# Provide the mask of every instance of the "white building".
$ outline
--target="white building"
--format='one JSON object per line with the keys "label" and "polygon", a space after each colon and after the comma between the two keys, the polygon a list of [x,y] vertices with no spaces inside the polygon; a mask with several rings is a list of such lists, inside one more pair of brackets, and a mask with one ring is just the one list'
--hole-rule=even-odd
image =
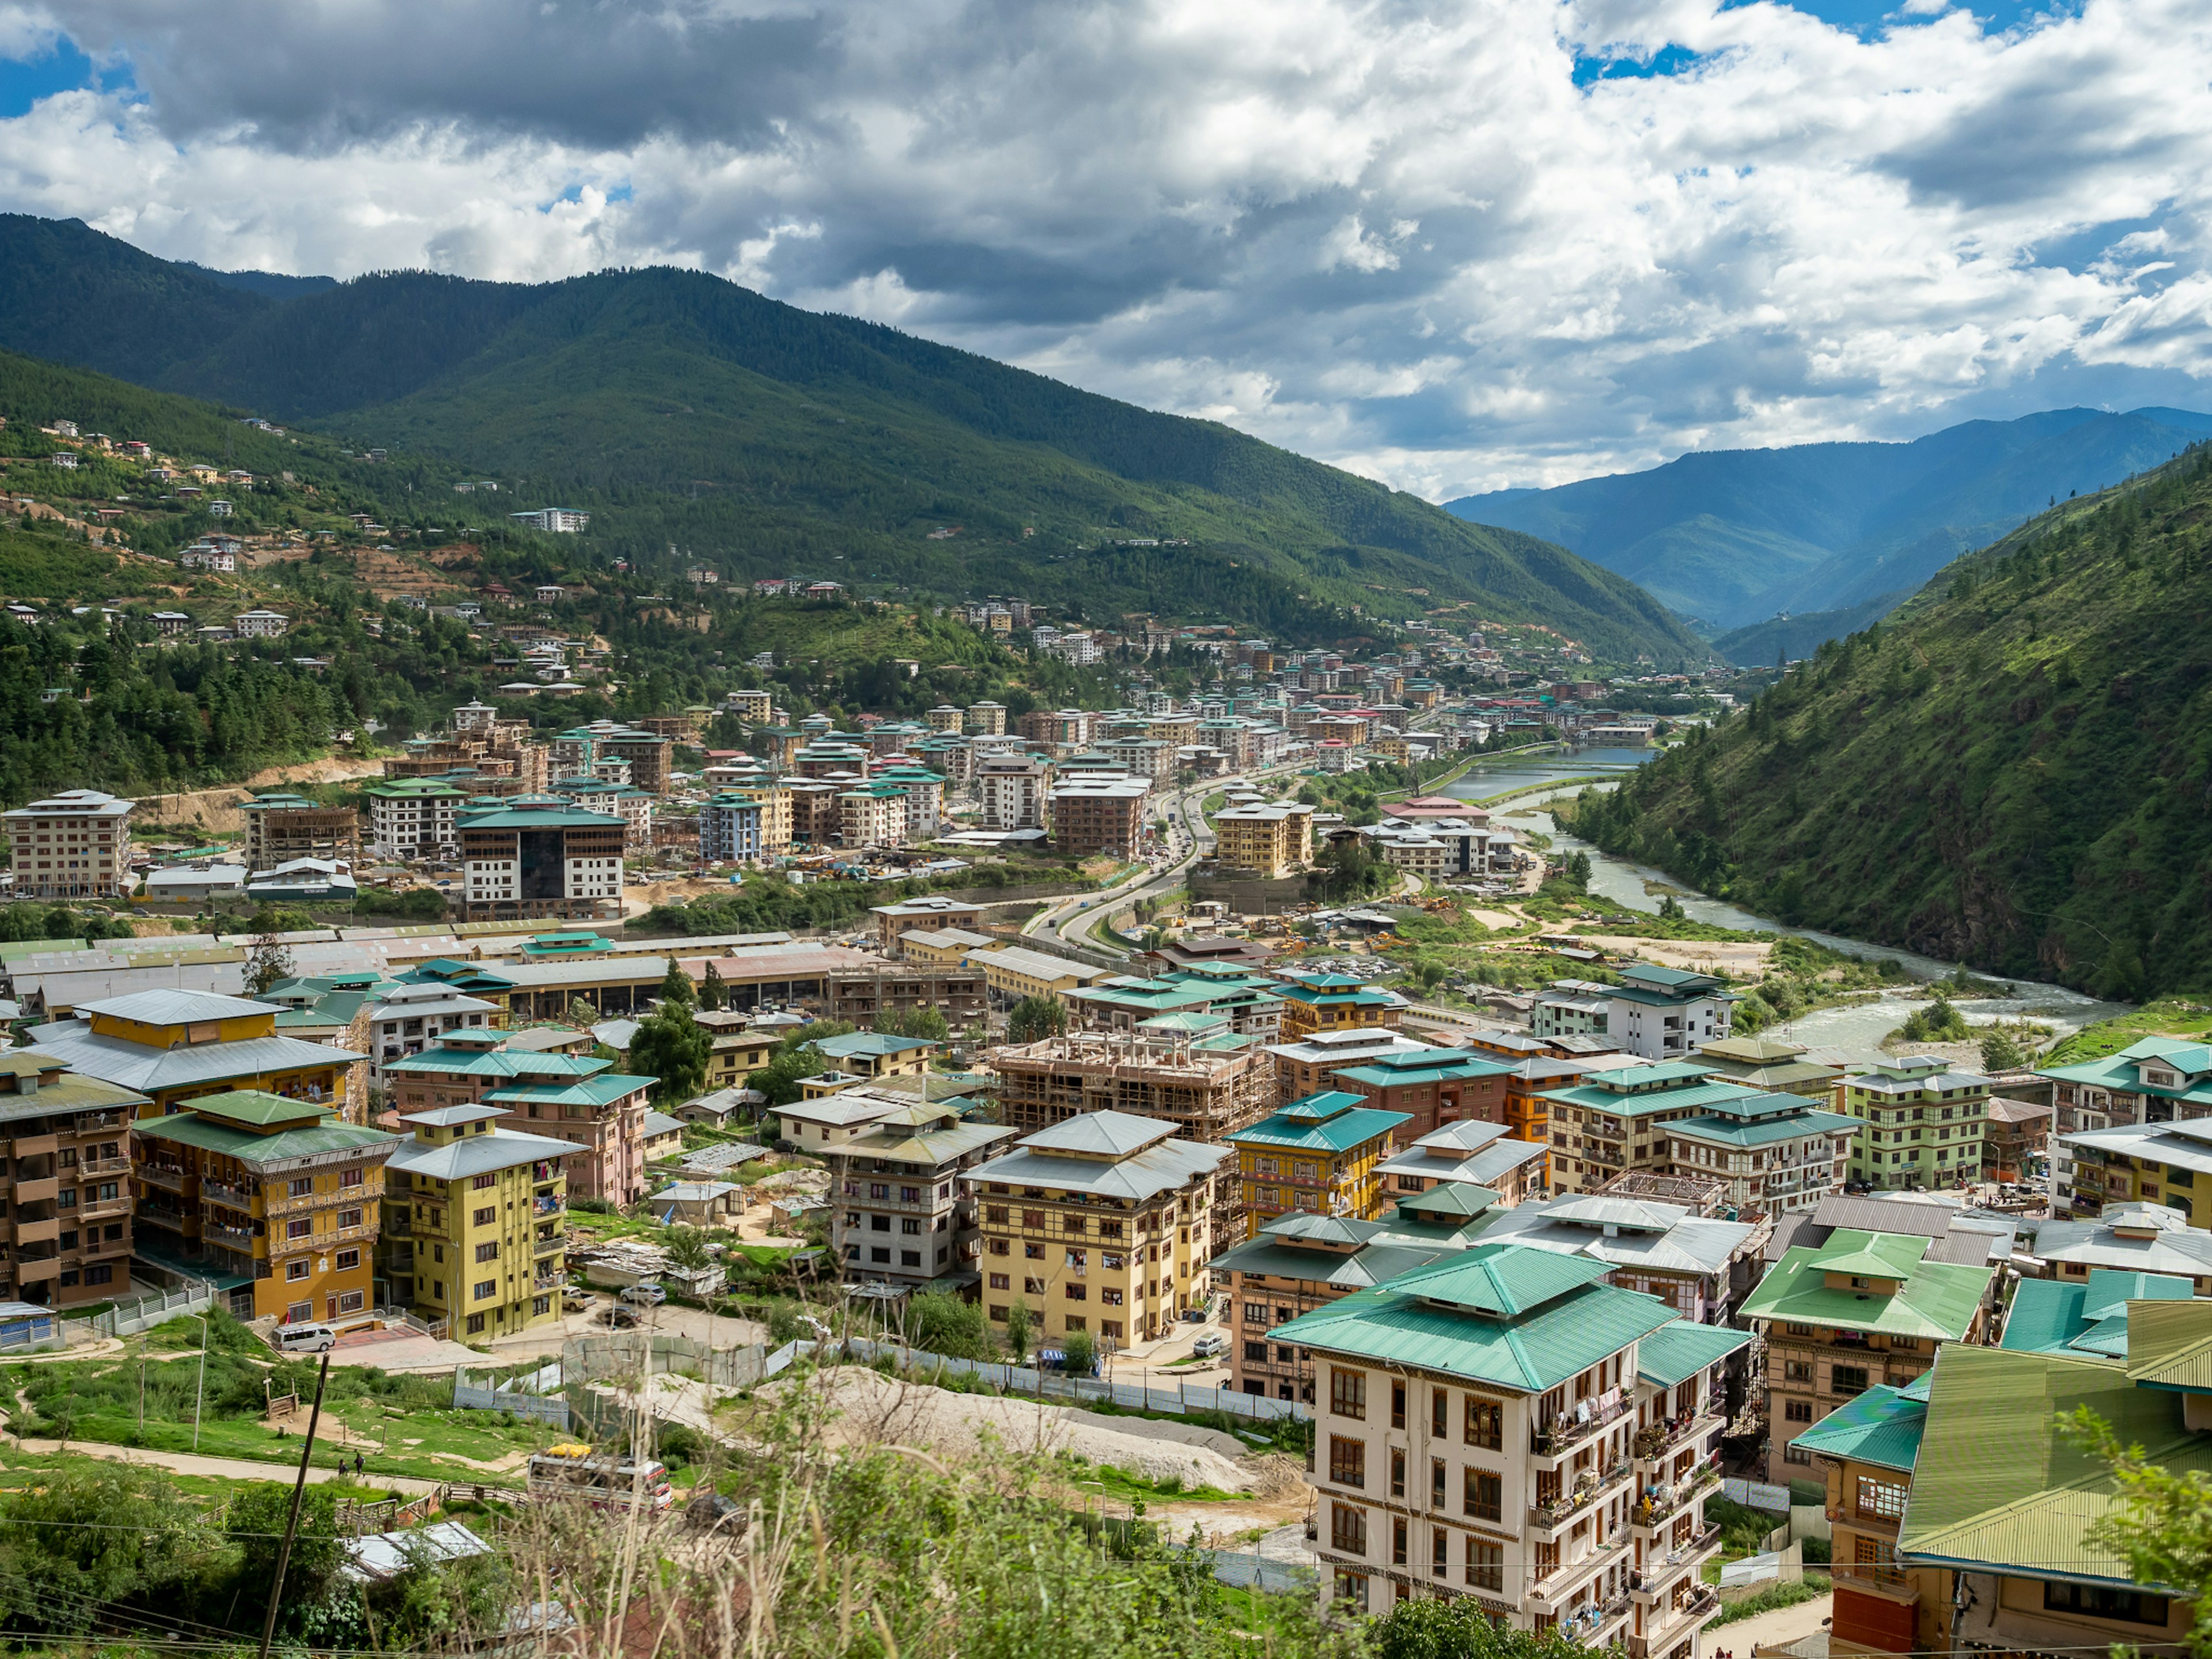
{"label": "white building", "polygon": [[1043,763],[1026,754],[990,755],[978,759],[974,787],[981,805],[981,827],[988,830],[1041,829],[1045,825],[1047,769]]}
{"label": "white building", "polygon": [[1702,1044],[1728,1037],[1735,997],[1718,977],[1638,963],[1621,970],[1619,986],[1578,981],[1560,981],[1538,999],[1532,1012],[1532,1029],[1538,1036],[1585,1035],[1606,1037],[1620,1051],[1655,1061],[1688,1057]]}
{"label": "white building", "polygon": [[515,521],[550,533],[579,533],[588,526],[590,516],[587,513],[557,507],[547,507],[533,511],[512,514],[509,517]]}
{"label": "white building", "polygon": [[239,614],[234,617],[234,630],[239,637],[271,637],[283,635],[289,629],[289,621],[287,616],[264,609]]}
{"label": "white building", "polygon": [[388,988],[366,1011],[369,1029],[370,1080],[373,1086],[382,1086],[381,1066],[386,1061],[404,1058],[438,1045],[438,1038],[447,1031],[494,1024],[497,1005],[459,994],[442,981],[396,984]]}
{"label": "white building", "polygon": [[4,813],[15,896],[44,898],[127,896],[131,888],[129,817],[137,803],[92,790],[74,789]]}

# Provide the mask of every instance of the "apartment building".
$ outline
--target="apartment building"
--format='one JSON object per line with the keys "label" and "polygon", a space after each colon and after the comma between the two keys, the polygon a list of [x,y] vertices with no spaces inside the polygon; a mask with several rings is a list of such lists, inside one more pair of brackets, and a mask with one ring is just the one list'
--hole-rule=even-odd
{"label": "apartment building", "polygon": [[985,976],[974,968],[934,964],[919,958],[913,947],[916,934],[905,935],[908,959],[904,964],[879,964],[869,971],[836,975],[825,980],[824,994],[829,1018],[869,1026],[880,1013],[904,1013],[922,1008],[936,1008],[955,1029],[981,1018],[988,1006],[988,992]]}
{"label": "apartment building", "polygon": [[1279,973],[1279,988],[1276,993],[1284,1003],[1280,1028],[1285,1041],[1303,1041],[1319,1032],[1377,1027],[1396,1028],[1401,1021],[1405,999],[1392,992],[1370,987],[1353,976],[1313,970],[1291,969]]}
{"label": "apartment building", "polygon": [[566,1142],[497,1127],[498,1110],[489,1106],[455,1105],[401,1116],[413,1134],[391,1154],[383,1212],[382,1269],[394,1296],[426,1320],[446,1322],[453,1340],[495,1338],[557,1321],[567,1267]]}
{"label": "apartment building", "polygon": [[1844,1079],[1843,1110],[1864,1127],[1850,1151],[1850,1177],[1875,1188],[1903,1190],[1933,1188],[1979,1179],[1988,1101],[1994,1085],[1987,1077],[1955,1068],[1936,1055],[1911,1055],[1879,1062]]}
{"label": "apartment building", "polygon": [[830,1172],[831,1247],[848,1280],[918,1286],[963,1273],[981,1272],[981,1247],[975,1194],[965,1177],[1016,1132],[1006,1127],[967,1121],[946,1104],[916,1101],[876,1119],[863,1132],[823,1152]]}
{"label": "apartment building", "polygon": [[349,1067],[367,1056],[349,1049],[276,1034],[276,1020],[286,1011],[273,1004],[198,991],[149,990],[80,1004],[74,1018],[33,1028],[32,1042],[79,1075],[109,1083],[146,1097],[139,1115],[157,1118],[194,1097],[234,1091],[260,1091],[346,1109]]}
{"label": "apartment building", "polygon": [[1757,1258],[1764,1231],[1752,1221],[1720,1219],[1681,1205],[1600,1194],[1528,1202],[1497,1214],[1484,1235],[1486,1242],[1511,1243],[1589,1256],[1608,1264],[1610,1284],[1653,1295],[1693,1324],[1726,1324],[1740,1285],[1748,1285],[1763,1265]]}
{"label": "apartment building", "polygon": [[146,1097],[103,1081],[72,1073],[59,1058],[30,1048],[0,1052],[0,1198],[8,1204],[0,1244],[0,1298],[62,1309],[128,1294],[133,1246],[130,1125]]}
{"label": "apartment building", "polygon": [[1301,1041],[1272,1044],[1267,1048],[1276,1062],[1277,1098],[1283,1103],[1343,1085],[1337,1079],[1348,1069],[1400,1057],[1446,1052],[1388,1027],[1358,1027],[1316,1033]]}
{"label": "apartment building", "polygon": [[1927,1237],[1838,1228],[1822,1243],[1790,1248],[1738,1308],[1738,1316],[1767,1338],[1765,1376],[1771,1445],[1768,1480],[1783,1484],[1810,1460],[1791,1438],[1877,1382],[1900,1389],[1929,1369],[1940,1345],[1978,1341],[1986,1328],[1994,1268],[1936,1259]]}
{"label": "apartment building", "polygon": [[1572,980],[1558,981],[1532,1007],[1531,1030],[1539,1037],[1567,1035],[1602,1036],[1621,1052],[1656,1061],[1686,1058],[1702,1044],[1729,1038],[1735,996],[1718,977],[1638,963],[1620,969],[1618,985]]}
{"label": "apartment building", "polygon": [[1511,1138],[1505,1125],[1474,1119],[1461,1119],[1418,1136],[1382,1163],[1377,1172],[1392,1200],[1430,1192],[1449,1182],[1480,1188],[1498,1208],[1511,1208],[1546,1190],[1547,1150],[1542,1145]]}
{"label": "apartment building", "polygon": [[1283,1006],[1274,978],[1224,963],[1206,961],[1139,978],[1133,975],[1094,975],[1080,988],[1064,988],[1057,992],[1076,1016],[1101,1029],[1127,1031],[1145,1030],[1166,1030],[1161,1020],[1218,1015],[1236,1035],[1267,1041],[1279,1031]]}
{"label": "apartment building", "polygon": [[1932,1370],[1899,1389],[1876,1383],[1794,1437],[1791,1446],[1810,1462],[1812,1475],[1825,1483],[1825,1510],[1831,1525],[1832,1604],[1829,1651],[1838,1659],[1942,1652],[1951,1648],[1948,1573],[1939,1568],[1908,1568],[1898,1554],[1897,1542],[1925,1428]]}
{"label": "apartment building", "polygon": [[612,917],[620,915],[626,827],[622,818],[564,805],[537,805],[520,800],[511,806],[460,814],[456,828],[465,872],[463,909],[466,921]]}
{"label": "apartment building", "polygon": [[2116,1054],[2075,1065],[2039,1068],[2036,1073],[2053,1085],[2054,1128],[2061,1132],[2178,1121],[2212,1115],[2212,1048],[2200,1042],[2156,1036],[2142,1038]]}
{"label": "apartment building", "polygon": [[1791,1094],[1840,1109],[1840,1085],[1845,1073],[1843,1067],[1806,1060],[1807,1047],[1773,1037],[1731,1037],[1699,1044],[1694,1057],[1715,1080],[1734,1082],[1767,1091]]}
{"label": "apartment building", "polygon": [[1142,842],[1151,787],[1150,780],[1109,776],[1070,777],[1050,789],[1053,843],[1063,853],[1109,854],[1127,862],[1136,859]]}
{"label": "apartment building", "polygon": [[[1425,1047],[1379,1054],[1336,1072],[1339,1086],[1361,1093],[1375,1108],[1406,1113],[1412,1121],[1409,1136],[1419,1138],[1444,1125],[1462,1121],[1477,1121],[1505,1126],[1507,1084],[1513,1068],[1509,1063],[1468,1049]],[[1322,1032],[1314,1041],[1344,1033]]]}
{"label": "apartment building", "polygon": [[871,913],[876,917],[878,942],[885,955],[896,958],[901,955],[900,941],[902,935],[913,930],[934,931],[950,927],[974,933],[981,927],[981,910],[978,905],[940,896],[927,895],[890,904],[872,907]]}
{"label": "apartment building", "polygon": [[192,1097],[163,1115],[140,1118],[131,1128],[137,1248],[153,1258],[185,1265],[227,1291],[229,1310],[240,1319],[274,1317],[286,1323],[362,1319],[374,1310],[374,1256],[386,1164],[400,1143],[396,1135],[343,1121],[328,1107],[252,1089]]}
{"label": "apartment building", "polygon": [[[1701,1512],[1711,1471],[1693,1443],[1665,1510],[1637,1504],[1651,1473],[1637,1463],[1639,1346],[1676,1318],[1654,1298],[1604,1285],[1604,1263],[1522,1246],[1477,1244],[1275,1328],[1273,1338],[1311,1349],[1318,1364],[1312,1478],[1321,1498],[1319,1547],[1326,1595],[1375,1613],[1403,1599],[1466,1595],[1509,1627],[1561,1635],[1595,1650],[1626,1639],[1638,1604],[1633,1589],[1640,1543],[1710,1553]],[[1654,1655],[1693,1652],[1698,1623],[1709,1605],[1693,1566],[1680,1564],[1645,1644]]]}
{"label": "apartment building", "polygon": [[[2057,1282],[2093,1280],[2102,1273],[2153,1274],[2173,1278],[2193,1285],[2196,1295],[2212,1297],[2212,1231],[2190,1225],[2184,1212],[2154,1202],[2117,1204],[2100,1217],[2078,1219],[2052,1218],[2035,1226],[2031,1251]],[[2023,1293],[2036,1281],[2022,1280]]]}
{"label": "apartment building", "polygon": [[271,869],[301,858],[355,865],[360,859],[360,814],[351,807],[329,807],[291,792],[265,792],[240,805],[246,828],[246,864],[250,872]]}
{"label": "apartment building", "polygon": [[128,896],[133,886],[129,819],[136,803],[92,789],[67,791],[0,814],[6,824],[14,893],[19,898],[66,899]]}
{"label": "apartment building", "polygon": [[1209,1049],[1194,1045],[1176,1034],[1081,1032],[994,1049],[990,1060],[1000,1079],[999,1101],[1001,1121],[1024,1131],[1037,1131],[1082,1116],[1109,1110],[1163,1121],[1194,1141],[1224,1143],[1227,1136],[1262,1119],[1273,1107],[1273,1073],[1263,1052],[1249,1048]]}
{"label": "apartment building", "polygon": [[[620,819],[624,826],[624,847],[630,851],[650,849],[654,843],[653,811],[656,798],[650,793],[625,783],[591,777],[569,777],[553,779],[546,793],[554,799],[543,804],[563,803],[578,811]],[[465,830],[468,816],[464,812],[460,826]]]}
{"label": "apartment building", "polygon": [[763,855],[763,803],[757,797],[731,790],[716,795],[701,805],[699,815],[700,857],[705,861],[753,862]]}
{"label": "apartment building", "polygon": [[1312,826],[1315,809],[1301,802],[1232,805],[1213,814],[1212,823],[1216,839],[1216,863],[1224,869],[1250,872],[1263,878],[1279,879],[1306,868],[1313,860]]}
{"label": "apartment building", "polygon": [[1723,1180],[1730,1205],[1746,1219],[1812,1208],[1841,1188],[1850,1151],[1863,1131],[1858,1119],[1826,1110],[1793,1093],[1763,1093],[1719,1102],[1705,1113],[1663,1124],[1667,1155],[1660,1169]]}
{"label": "apartment building", "polygon": [[986,1316],[1002,1328],[1016,1298],[1031,1310],[1045,1343],[1085,1330],[1108,1345],[1153,1340],[1188,1310],[1205,1306],[1212,1289],[1206,1265],[1213,1253],[1218,1175],[1230,1149],[1180,1138],[1172,1123],[1109,1109],[1022,1135],[1011,1151],[976,1166],[964,1177],[980,1205]]}
{"label": "apartment building", "polygon": [[441,1037],[448,1031],[491,1026],[501,1017],[498,1004],[464,994],[443,981],[381,984],[374,989],[365,1011],[370,1041],[368,1080],[373,1087],[384,1087],[383,1066],[438,1046]]}
{"label": "apartment building", "polygon": [[425,777],[384,780],[364,789],[368,823],[368,851],[379,858],[429,862],[447,854],[459,844],[455,821],[469,792],[451,782]]}
{"label": "apartment building", "polygon": [[1376,1218],[1389,1200],[1379,1169],[1396,1146],[1396,1136],[1411,1120],[1407,1114],[1377,1109],[1356,1093],[1331,1090],[1289,1103],[1258,1122],[1224,1137],[1237,1152],[1234,1170],[1239,1182],[1244,1238],[1255,1237],[1263,1224],[1289,1213],[1300,1212],[1365,1220]]}

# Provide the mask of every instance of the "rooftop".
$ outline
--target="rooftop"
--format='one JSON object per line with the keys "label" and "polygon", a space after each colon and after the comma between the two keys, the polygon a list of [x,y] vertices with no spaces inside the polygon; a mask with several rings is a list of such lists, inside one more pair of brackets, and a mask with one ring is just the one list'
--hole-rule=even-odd
{"label": "rooftop", "polygon": [[[1740,1316],[1956,1342],[1971,1328],[1995,1269],[1927,1261],[1929,1242],[1923,1237],[1838,1229],[1825,1244],[1790,1249],[1739,1308]],[[1831,1273],[1866,1277],[1873,1289],[1831,1289],[1826,1281]],[[1893,1279],[1900,1286],[1894,1293],[1885,1293],[1879,1286]]]}

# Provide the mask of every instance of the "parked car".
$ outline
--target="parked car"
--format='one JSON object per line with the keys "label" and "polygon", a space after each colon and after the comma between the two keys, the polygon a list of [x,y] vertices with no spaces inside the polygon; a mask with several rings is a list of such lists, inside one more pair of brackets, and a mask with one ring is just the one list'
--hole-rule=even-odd
{"label": "parked car", "polygon": [[641,1322],[640,1315],[630,1308],[617,1304],[609,1304],[602,1311],[599,1317],[610,1328],[618,1329],[635,1328]]}
{"label": "parked car", "polygon": [[565,1311],[576,1312],[590,1308],[597,1302],[597,1297],[589,1291],[570,1286],[562,1291],[562,1305]]}
{"label": "parked car", "polygon": [[618,1293],[620,1300],[637,1305],[645,1306],[659,1305],[666,1302],[667,1295],[663,1286],[653,1281],[645,1281],[627,1287]]}
{"label": "parked car", "polygon": [[1199,1337],[1193,1344],[1192,1352],[1194,1357],[1200,1358],[1216,1358],[1226,1352],[1228,1346],[1227,1336],[1216,1333],[1208,1333]]}
{"label": "parked car", "polygon": [[337,1341],[336,1333],[327,1325],[310,1322],[278,1326],[273,1334],[273,1345],[280,1353],[321,1352],[334,1348]]}

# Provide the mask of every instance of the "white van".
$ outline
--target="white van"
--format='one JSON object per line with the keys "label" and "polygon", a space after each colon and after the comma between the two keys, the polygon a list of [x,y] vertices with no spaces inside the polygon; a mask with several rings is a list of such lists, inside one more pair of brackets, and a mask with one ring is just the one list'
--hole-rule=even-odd
{"label": "white van", "polygon": [[1210,1333],[1200,1336],[1194,1342],[1192,1351],[1194,1357],[1200,1358],[1212,1358],[1225,1353],[1228,1345],[1228,1339],[1220,1334]]}
{"label": "white van", "polygon": [[309,1322],[279,1325],[273,1333],[274,1345],[279,1353],[320,1352],[335,1347],[337,1334],[328,1325]]}

